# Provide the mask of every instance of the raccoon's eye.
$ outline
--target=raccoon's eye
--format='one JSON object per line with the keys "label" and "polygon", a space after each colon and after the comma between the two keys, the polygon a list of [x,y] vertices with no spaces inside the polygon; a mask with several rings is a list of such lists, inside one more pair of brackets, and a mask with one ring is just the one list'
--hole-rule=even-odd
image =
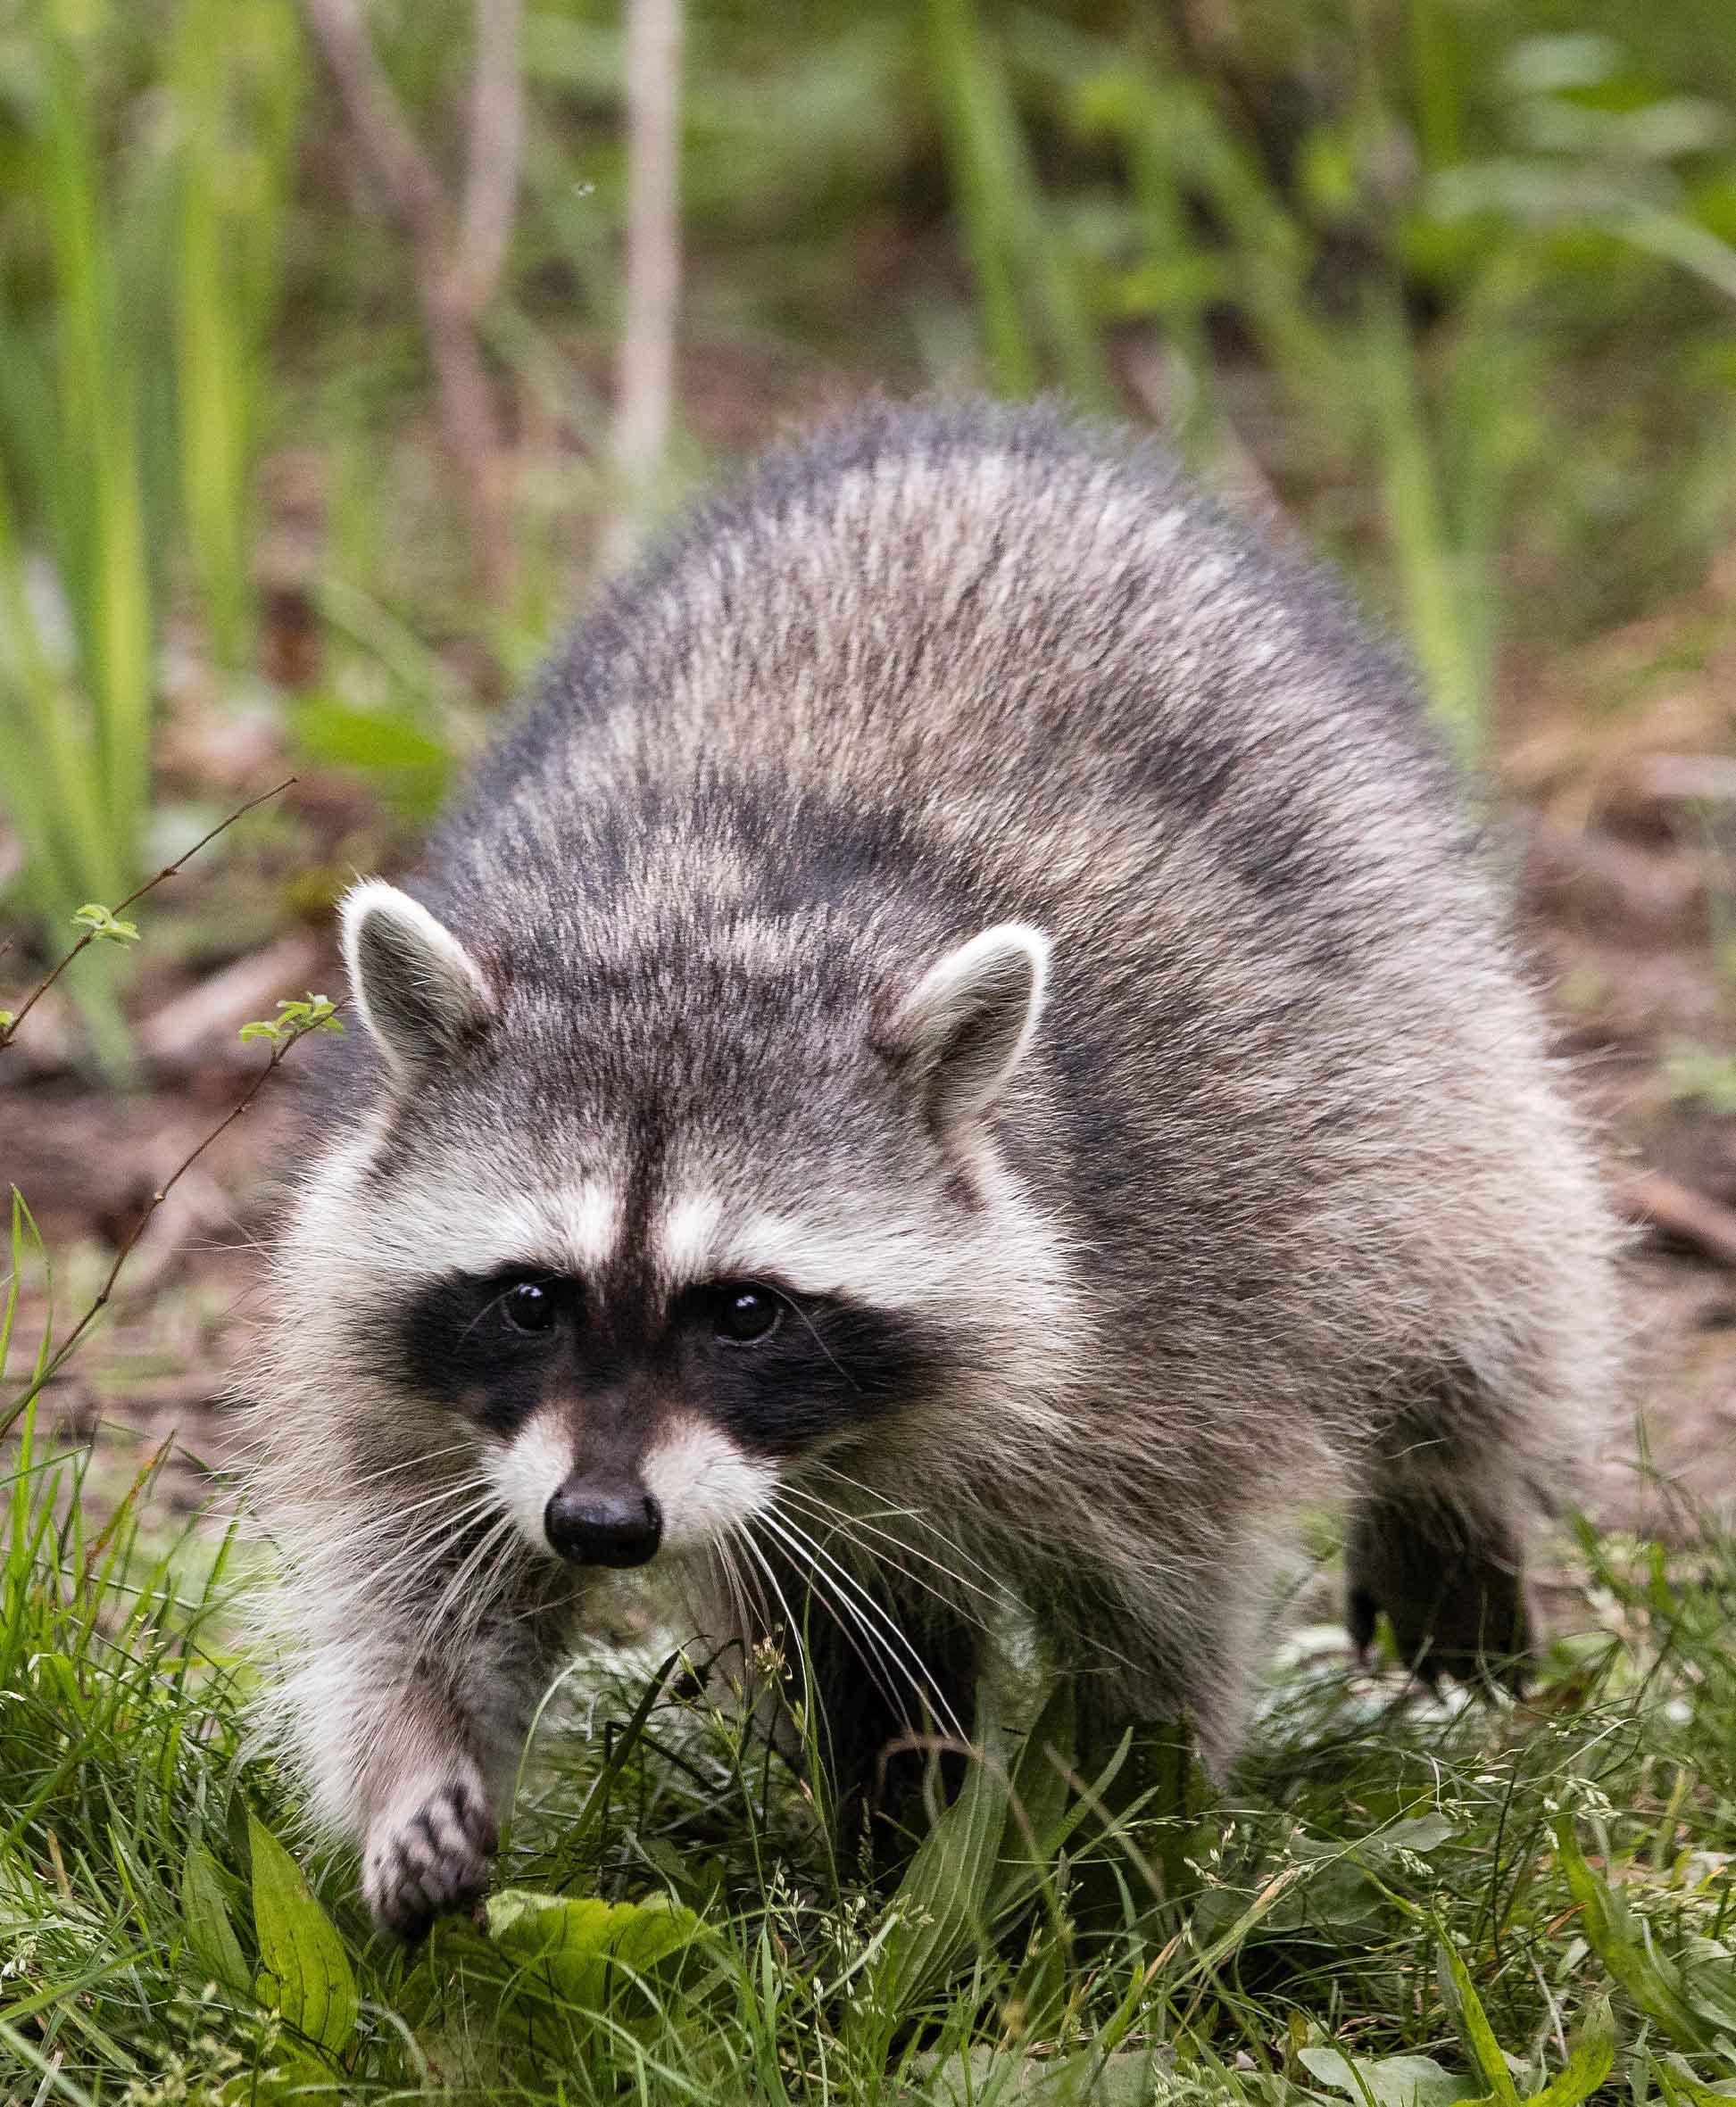
{"label": "raccoon's eye", "polygon": [[782,1306],[778,1298],[766,1290],[753,1285],[731,1283],[718,1290],[714,1320],[715,1332],[720,1340],[732,1344],[755,1343],[769,1336],[777,1328],[782,1317]]}
{"label": "raccoon's eye", "polygon": [[556,1297],[548,1287],[535,1282],[521,1282],[510,1288],[502,1298],[498,1306],[504,1322],[510,1329],[525,1334],[539,1334],[549,1331],[557,1322],[558,1311]]}

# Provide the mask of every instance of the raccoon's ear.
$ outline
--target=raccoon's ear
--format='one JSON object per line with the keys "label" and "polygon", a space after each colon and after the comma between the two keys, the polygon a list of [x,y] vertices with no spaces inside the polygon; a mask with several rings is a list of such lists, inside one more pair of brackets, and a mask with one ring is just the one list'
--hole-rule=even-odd
{"label": "raccoon's ear", "polygon": [[936,961],[899,1009],[891,1026],[890,1049],[924,1093],[930,1117],[943,1133],[966,1126],[984,1115],[1028,1047],[1042,1006],[1051,947],[1047,934],[1029,924],[1009,923],[984,931]]}
{"label": "raccoon's ear", "polygon": [[489,1020],[494,1008],[485,977],[461,942],[421,904],[388,883],[370,880],[353,887],[339,905],[342,948],[353,1000],[393,1071],[402,1077],[454,1052]]}

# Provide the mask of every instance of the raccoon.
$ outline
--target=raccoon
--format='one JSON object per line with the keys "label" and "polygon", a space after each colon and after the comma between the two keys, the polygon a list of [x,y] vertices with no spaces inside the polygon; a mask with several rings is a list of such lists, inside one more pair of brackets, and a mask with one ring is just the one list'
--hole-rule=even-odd
{"label": "raccoon", "polygon": [[354,1012],[276,1253],[272,1316],[253,1378],[262,1510],[281,1550],[275,1721],[325,1824],[356,1845],[377,1920],[409,1937],[483,1891],[527,1718],[615,1568],[682,1578],[718,1638],[796,1646],[847,1804],[871,1800],[884,1751],[912,1729],[958,1736],[1008,1598],[1094,1722],[1184,1716],[1218,1776],[1244,1737],[1272,1581],[1305,1500],[1348,1497],[1349,1628],[1366,1647],[1381,1613],[1421,1671],[1470,1678],[1524,1647],[1526,1539],[1599,1448],[1617,1358],[1611,1221],[1509,934],[1499,886],[1402,672],[1323,578],[1221,517],[1159,450],[1035,409],[877,406],[773,454],[614,587],[555,659],[406,886],[358,883],[340,909]]}

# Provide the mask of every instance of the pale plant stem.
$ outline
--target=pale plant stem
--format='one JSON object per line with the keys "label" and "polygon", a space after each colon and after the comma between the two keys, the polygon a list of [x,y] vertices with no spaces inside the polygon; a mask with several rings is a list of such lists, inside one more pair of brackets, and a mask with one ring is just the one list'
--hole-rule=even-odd
{"label": "pale plant stem", "polygon": [[[298,778],[292,776],[235,809],[182,853],[107,910],[114,918],[179,872],[190,859],[240,818],[295,784]],[[12,1045],[29,1012],[96,936],[95,929],[84,933],[29,993],[11,1022],[0,1027],[0,1053]],[[0,957],[11,946],[0,947]]]}
{"label": "pale plant stem", "polygon": [[623,322],[618,360],[612,459],[619,494],[602,555],[605,569],[619,568],[632,554],[664,465],[671,416],[676,330],[680,284],[679,129],[682,0],[627,0],[625,78],[627,132],[627,209]]}

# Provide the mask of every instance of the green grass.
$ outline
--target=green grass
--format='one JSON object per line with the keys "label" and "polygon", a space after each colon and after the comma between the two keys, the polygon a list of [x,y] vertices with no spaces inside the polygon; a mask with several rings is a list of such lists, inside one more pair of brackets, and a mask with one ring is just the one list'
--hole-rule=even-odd
{"label": "green grass", "polygon": [[306,1854],[287,1780],[248,1753],[245,1710],[252,1671],[235,1642],[236,1539],[212,1521],[165,1535],[154,1524],[150,1468],[113,1503],[96,1499],[88,1453],[61,1455],[27,1429],[7,1467],[0,1614],[0,2095],[21,2101],[376,2100],[960,2102],[1215,2098],[1316,2103],[1613,2098],[1702,2106],[1736,2088],[1736,1673],[1725,1648],[1736,1546],[1724,1539],[1674,1558],[1648,1545],[1580,1545],[1574,1572],[1595,1626],[1557,1651],[1524,1711],[1433,1705],[1301,1644],[1279,1671],[1235,1788],[1212,1804],[1158,1736],[1079,1768],[1063,1705],[1051,1704],[1031,1731],[981,1721],[982,1754],[890,1899],[834,1861],[801,1780],[708,1700],[671,1691],[662,1650],[601,1655],[554,1693],[536,1738],[486,1926],[447,1922],[414,1954],[368,1934],[348,1865]]}
{"label": "green grass", "polygon": [[[311,1849],[292,1784],[252,1746],[240,1594],[262,1578],[266,1555],[223,1510],[166,1521],[160,1454],[133,1471],[120,1446],[62,1447],[37,1429],[38,1401],[13,1423],[0,1491],[0,2098],[87,2103],[456,2100],[832,2103],[1220,2100],[1314,2107],[1614,2100],[1699,2107],[1736,2095],[1736,1671],[1728,1647],[1736,1541],[1711,1531],[1689,1552],[1583,1535],[1565,1548],[1573,1609],[1524,1707],[1425,1700],[1396,1671],[1353,1669],[1331,1628],[1305,1628],[1277,1653],[1248,1756],[1227,1793],[1210,1796],[1176,1734],[1154,1729],[1091,1754],[1076,1748],[1066,1698],[1007,1687],[984,1708],[961,1795],[934,1821],[893,1893],[874,1887],[818,1820],[813,1789],[656,1637],[598,1649],[560,1679],[537,1719],[486,1918],[444,1923],[412,1953],[369,1931],[348,1861]],[[0,1380],[28,1398],[45,1363],[18,1335],[22,1281],[47,1265],[19,1204],[0,1303]]]}
{"label": "green grass", "polygon": [[[109,52],[91,22],[69,24],[37,8],[12,46],[22,118],[10,170],[28,210],[12,217],[0,248],[0,818],[15,829],[25,856],[21,888],[35,921],[52,933],[82,901],[116,902],[134,883],[148,846],[159,653],[178,584],[169,544],[183,543],[212,659],[228,669],[251,661],[254,544],[252,485],[271,386],[266,339],[275,315],[286,210],[297,148],[300,54],[290,0],[264,0],[246,11],[246,34],[230,36],[230,12],[209,0],[179,0],[166,50],[154,51],[148,83],[157,121],[116,146],[104,94]],[[124,1066],[128,1041],[115,1005],[112,957],[79,978],[75,991],[109,1067]]]}

